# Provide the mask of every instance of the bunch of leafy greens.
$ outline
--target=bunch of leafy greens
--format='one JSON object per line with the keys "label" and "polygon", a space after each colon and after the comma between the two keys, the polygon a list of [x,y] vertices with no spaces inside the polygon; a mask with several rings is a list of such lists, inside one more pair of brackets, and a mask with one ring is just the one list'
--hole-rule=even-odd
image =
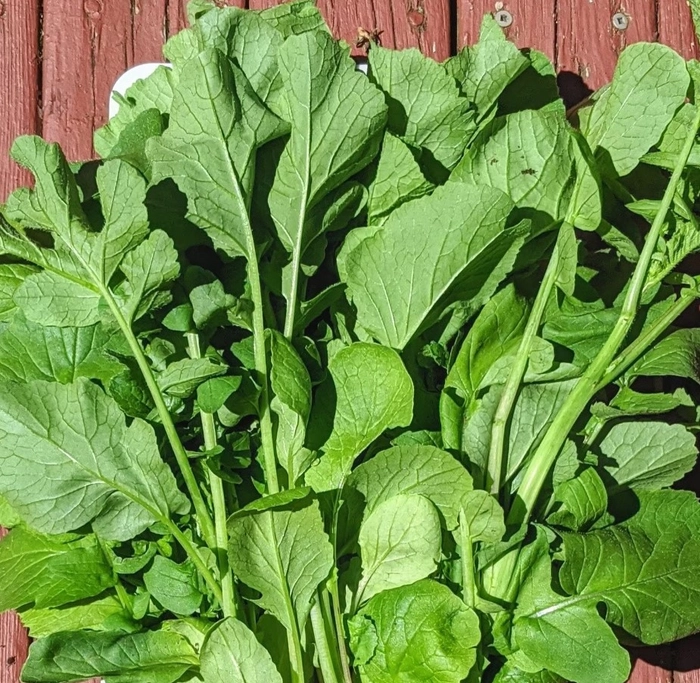
{"label": "bunch of leafy greens", "polygon": [[95,133],[100,162],[69,165],[58,146],[30,136],[17,140],[12,156],[35,175],[35,188],[15,191],[2,209],[0,247],[0,523],[13,529],[0,544],[0,610],[17,608],[35,640],[22,676],[25,683],[78,681],[99,675],[109,683],[295,683],[624,682],[631,667],[623,643],[662,644],[700,630],[700,504],[692,493],[670,488],[695,465],[700,330],[673,326],[700,293],[682,262],[700,247],[699,65],[660,45],[635,44],[622,54],[613,80],[569,121],[545,56],[510,45],[489,16],[478,43],[441,65],[414,51],[369,50],[369,78],[357,71],[347,46],[333,40],[313,4],[305,0],[259,12],[224,8],[199,0],[190,4],[192,26],[169,41],[164,51],[171,64],[132,86],[111,123]]}

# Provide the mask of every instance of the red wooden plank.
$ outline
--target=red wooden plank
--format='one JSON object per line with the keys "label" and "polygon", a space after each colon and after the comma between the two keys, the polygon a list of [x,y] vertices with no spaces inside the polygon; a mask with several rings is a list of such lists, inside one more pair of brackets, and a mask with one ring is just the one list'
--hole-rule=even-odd
{"label": "red wooden plank", "polygon": [[513,22],[505,30],[506,36],[522,48],[529,47],[543,51],[550,59],[554,58],[556,30],[555,0],[539,0],[535,3],[530,0],[511,0],[496,3],[491,0],[457,0],[458,43],[460,47],[473,44],[477,41],[483,16],[496,10],[509,12]]}
{"label": "red wooden plank", "polygon": [[[27,656],[28,640],[16,614],[9,612],[0,615],[0,683],[19,683],[21,667]],[[0,539],[6,534],[5,530],[0,528]]]}
{"label": "red wooden plank", "polygon": [[698,46],[690,9],[687,0],[658,0],[658,41],[673,47],[687,59],[698,57]]}
{"label": "red wooden plank", "polygon": [[674,683],[673,672],[675,657],[675,649],[673,645],[654,648],[635,648],[631,650],[633,670],[628,683]]}
{"label": "red wooden plank", "polygon": [[[580,79],[591,89],[597,89],[609,81],[614,70],[619,53],[628,45],[635,42],[655,39],[657,33],[656,4],[647,0],[626,0],[623,4],[616,0],[559,0],[556,17],[558,27],[557,40],[557,60],[558,70],[567,72]],[[613,17],[622,9],[628,23],[626,30],[619,30],[613,27]]]}
{"label": "red wooden plank", "polygon": [[[449,3],[445,0],[318,0],[318,4],[334,34],[352,44],[356,41],[359,26],[369,31],[377,29],[383,31],[381,38],[383,46],[400,49],[416,46],[425,54],[441,61],[450,55],[450,16]],[[249,0],[249,8],[260,9],[282,3],[275,0]]]}
{"label": "red wooden plank", "polygon": [[28,175],[8,159],[8,152],[14,139],[20,134],[35,133],[39,127],[38,76],[39,29],[39,0],[0,0],[0,122],[0,202],[4,201],[8,193],[19,185],[28,183]]}

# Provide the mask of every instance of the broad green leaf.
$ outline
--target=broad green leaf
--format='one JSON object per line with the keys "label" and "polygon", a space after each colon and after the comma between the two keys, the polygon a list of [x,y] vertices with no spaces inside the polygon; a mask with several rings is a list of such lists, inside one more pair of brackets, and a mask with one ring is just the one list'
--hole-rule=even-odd
{"label": "broad green leaf", "polygon": [[100,321],[99,307],[101,295],[93,289],[49,271],[42,271],[27,278],[14,293],[14,302],[28,320],[54,327],[86,327],[94,325]]}
{"label": "broad green leaf", "polygon": [[561,483],[555,487],[553,499],[557,506],[554,512],[548,516],[547,520],[550,525],[560,526],[577,531],[585,530],[598,520],[607,511],[608,498],[604,483],[593,468],[587,468],[581,474],[570,480]]}
{"label": "broad green leaf", "polygon": [[21,524],[21,519],[15,510],[4,497],[0,496],[0,527],[7,529],[11,529]]}
{"label": "broad green leaf", "polygon": [[120,143],[120,139],[125,130],[138,119],[140,115],[149,110],[155,109],[163,114],[169,113],[173,97],[173,91],[177,78],[173,70],[165,66],[160,66],[147,78],[136,81],[126,92],[125,97],[119,99],[119,109],[117,114],[103,127],[97,130],[94,135],[94,144],[96,152],[103,158],[107,158],[112,154],[115,147]]}
{"label": "broad green leaf", "polygon": [[456,528],[460,509],[464,506],[473,487],[471,477],[462,464],[447,452],[431,446],[407,445],[397,446],[381,452],[357,467],[347,480],[347,488],[359,492],[364,500],[364,518],[371,514],[383,503],[399,495],[419,495],[429,499],[437,508],[445,519],[448,530]]}
{"label": "broad green leaf", "polygon": [[503,668],[499,671],[494,680],[494,683],[565,683],[564,679],[556,674],[544,670],[535,673],[531,673],[521,670],[514,664],[507,661]]}
{"label": "broad green leaf", "polygon": [[[355,458],[387,429],[408,426],[412,419],[414,390],[412,381],[399,355],[391,349],[377,345],[364,343],[356,343],[339,351],[329,362],[329,370],[335,390],[335,411],[330,435],[322,448],[322,456],[306,474],[306,480],[317,492],[337,488],[350,473]],[[324,405],[321,409],[327,411],[329,407]]]}
{"label": "broad green leaf", "polygon": [[278,459],[288,474],[290,485],[294,485],[302,474],[309,459],[309,451],[303,447],[311,408],[312,389],[311,381],[307,368],[290,342],[278,332],[270,331],[269,335],[270,353],[270,380],[273,396],[270,406],[276,417],[276,451]]}
{"label": "broad green leaf", "polygon": [[241,386],[242,380],[242,376],[228,376],[226,377],[215,377],[206,381],[197,387],[197,404],[202,411],[212,413],[216,413],[224,404],[233,393]]}
{"label": "broad green leaf", "polygon": [[106,396],[95,384],[80,379],[76,384],[66,385],[37,381],[22,385],[5,383],[0,393],[0,492],[28,524],[39,531],[54,534],[75,530],[91,522],[95,530],[106,539],[128,540],[159,519],[188,511],[188,502],[178,490],[174,476],[160,458],[154,431],[146,422],[135,420],[127,428],[124,416],[114,401]]}
{"label": "broad green leaf", "polygon": [[464,48],[460,53],[445,63],[446,70],[458,81],[465,96],[475,105],[480,119],[484,118],[495,105],[503,90],[512,82],[529,66],[530,62],[513,43],[507,40],[503,31],[492,16],[487,14],[483,18],[478,44]]}
{"label": "broad green leaf", "polygon": [[157,308],[170,299],[169,293],[163,291],[178,277],[180,270],[177,251],[171,238],[162,230],[154,230],[149,237],[126,255],[121,264],[121,269],[128,280],[119,287],[118,294],[123,300],[122,308],[130,321],[140,317],[153,308]]}
{"label": "broad green leaf", "polygon": [[505,534],[506,530],[503,510],[496,499],[486,491],[480,490],[472,490],[464,497],[462,505],[461,520],[468,525],[470,538],[473,543],[477,542],[494,543],[499,542]]}
{"label": "broad green leaf", "polygon": [[[576,683],[598,683],[602,680],[612,683],[626,683],[630,672],[629,654],[618,644],[617,638],[611,629],[599,615],[594,603],[571,600],[554,592],[552,588],[551,562],[546,541],[541,531],[538,540],[521,553],[522,581],[517,601],[513,631],[513,641],[533,663]],[[596,552],[596,557],[591,559],[597,563],[600,559]]]}
{"label": "broad green leaf", "polygon": [[513,285],[509,285],[489,299],[469,331],[449,371],[440,400],[442,434],[445,445],[449,448],[460,449],[464,419],[474,408],[473,401],[485,378],[497,361],[516,352],[527,321],[528,307],[527,301],[518,295]]}
{"label": "broad green leaf", "polygon": [[204,683],[269,683],[282,683],[282,679],[268,652],[245,625],[236,619],[229,618],[217,625],[207,638],[201,653],[200,671]]}
{"label": "broad green leaf", "polygon": [[590,147],[598,158],[607,157],[620,177],[626,175],[637,166],[641,158],[660,138],[676,112],[683,105],[690,83],[690,79],[683,58],[671,49],[660,44],[636,43],[624,49],[619,58],[611,86],[603,93],[595,104],[583,130]]}
{"label": "broad green leaf", "polygon": [[115,595],[108,595],[89,602],[85,601],[61,608],[47,609],[31,609],[23,610],[20,615],[22,623],[28,630],[30,637],[34,639],[46,637],[55,633],[80,630],[103,631],[107,630],[106,625],[111,621],[127,619],[127,614],[118,599]]}
{"label": "broad green leaf", "polygon": [[0,267],[0,322],[7,322],[13,319],[17,306],[14,300],[14,295],[16,291],[26,278],[36,273],[36,269],[32,266],[19,264],[2,264]]}
{"label": "broad green leaf", "polygon": [[188,358],[170,364],[163,372],[159,374],[157,379],[159,387],[163,392],[179,398],[188,398],[201,384],[210,379],[226,373],[226,367],[215,363],[206,358]]}
{"label": "broad green leaf", "polygon": [[369,187],[368,207],[369,225],[382,224],[389,214],[400,205],[424,195],[433,189],[433,184],[428,181],[423,174],[411,148],[398,137],[388,133],[384,136],[382,148],[375,175]]}
{"label": "broad green leaf", "polygon": [[165,609],[182,616],[189,616],[199,609],[203,596],[197,586],[197,575],[194,566],[190,564],[179,564],[159,555],[154,558],[152,566],[143,576],[144,583],[151,596],[157,600]]}
{"label": "broad green leaf", "polygon": [[566,561],[560,573],[561,586],[573,597],[563,597],[549,608],[553,611],[569,608],[565,605],[605,603],[607,620],[650,645],[674,641],[696,631],[700,613],[700,549],[697,540],[700,529],[700,506],[694,494],[687,491],[640,492],[640,511],[620,525],[582,534],[564,534],[564,542]]}
{"label": "broad green leaf", "polygon": [[[565,221],[579,229],[589,231],[598,229],[602,222],[602,205],[600,172],[587,142],[579,131],[571,129],[571,150],[573,158],[576,178],[572,193]],[[617,230],[611,226],[613,232]]]}
{"label": "broad green leaf", "polygon": [[369,683],[413,683],[420,681],[435,683],[461,683],[476,661],[475,649],[480,640],[479,619],[466,605],[446,587],[433,581],[425,580],[412,585],[399,588],[376,595],[350,622],[351,645],[362,681]]}
{"label": "broad green leaf", "polygon": [[420,495],[398,495],[378,505],[374,511],[366,517],[360,528],[359,539],[362,562],[362,575],[357,592],[357,603],[361,604],[383,591],[410,584],[430,576],[436,569],[441,553],[441,538],[440,521],[436,508],[428,499]]}
{"label": "broad green leaf", "polygon": [[18,382],[27,382],[38,379],[66,383],[75,382],[79,377],[96,378],[107,381],[124,369],[123,365],[106,353],[105,347],[110,338],[104,327],[97,325],[86,327],[49,327],[27,321],[18,315],[0,333],[0,379]]}
{"label": "broad green leaf", "polygon": [[167,117],[156,108],[147,109],[136,116],[133,121],[127,123],[120,133],[116,142],[109,151],[108,159],[118,158],[122,159],[143,173],[149,179],[151,175],[151,165],[145,151],[147,142],[150,138],[161,136],[167,125]]}
{"label": "broad green leaf", "polygon": [[469,101],[461,96],[456,83],[443,66],[424,56],[416,49],[397,51],[374,46],[369,55],[370,77],[386,95],[389,108],[388,130],[413,147],[424,150],[437,164],[437,168],[431,170],[433,175],[439,176],[452,169],[458,163],[475,128],[474,117]]}
{"label": "broad green leaf", "polygon": [[694,468],[698,455],[694,436],[683,425],[653,421],[625,421],[613,425],[601,441],[599,447],[602,454],[601,464],[618,485],[612,488],[611,493],[619,488],[658,489],[669,487]]}
{"label": "broad green leaf", "polygon": [[262,499],[232,516],[229,521],[230,546],[229,553],[231,566],[238,579],[260,593],[256,603],[280,621],[288,631],[295,631],[295,622],[302,632],[310,610],[314,595],[320,584],[327,579],[333,566],[333,550],[324,529],[318,502],[302,498],[308,494],[308,490],[296,489]]}
{"label": "broad green leaf", "polygon": [[670,412],[681,406],[693,406],[693,400],[684,389],[678,389],[671,394],[661,393],[643,393],[637,392],[626,386],[621,388],[608,405],[601,403],[596,403],[591,406],[591,413],[595,419],[603,422],[618,418],[642,415],[658,415]]}
{"label": "broad green leaf", "polygon": [[41,535],[23,528],[16,528],[0,542],[0,612],[31,605],[41,608],[55,607],[98,595],[115,583],[112,571],[95,537],[89,536],[73,541]]}
{"label": "broad green leaf", "polygon": [[629,376],[664,376],[668,375],[692,379],[700,385],[700,365],[698,361],[700,354],[700,330],[692,328],[675,331],[655,344],[646,354],[641,357],[629,371]]}
{"label": "broad green leaf", "polygon": [[328,30],[323,17],[314,0],[292,0],[292,2],[283,3],[260,11],[261,16],[286,38],[307,32],[322,30]]}
{"label": "broad green leaf", "polygon": [[176,88],[168,128],[162,137],[149,140],[147,152],[153,166],[153,183],[171,177],[188,198],[188,218],[205,230],[216,246],[231,256],[243,255],[250,259],[257,258],[248,212],[251,199],[255,154],[259,147],[285,132],[285,125],[260,102],[243,73],[218,50],[209,49],[202,52],[184,66]]}
{"label": "broad green leaf", "polygon": [[523,237],[522,228],[505,229],[506,220],[513,206],[507,196],[494,188],[449,183],[429,196],[405,204],[393,212],[381,230],[370,230],[364,239],[360,228],[354,248],[348,248],[347,241],[340,255],[349,297],[357,308],[358,324],[383,344],[402,350],[416,334],[430,325],[455,297],[463,301],[476,300],[483,304],[511,268]]}
{"label": "broad green leaf", "polygon": [[469,149],[463,159],[451,175],[451,179],[492,186],[505,192],[518,207],[524,207],[543,212],[555,220],[564,217],[571,192],[573,165],[568,124],[560,112],[550,112],[542,110],[525,110],[493,121]]}
{"label": "broad green leaf", "polygon": [[367,165],[378,153],[386,120],[386,106],[383,95],[357,68],[347,49],[325,32],[315,32],[289,38],[280,49],[279,64],[286,106],[291,124],[291,134],[279,161],[268,201],[277,233],[291,260],[291,291],[286,293],[288,299],[293,302],[298,287],[296,283],[307,249],[324,229],[323,216],[313,211],[326,196]]}
{"label": "broad green leaf", "polygon": [[100,632],[80,631],[54,634],[37,641],[30,647],[29,658],[22,672],[22,679],[27,683],[75,682],[95,677],[104,677],[108,683],[172,683],[190,669],[198,666],[199,658],[193,646],[182,636],[176,633],[164,631],[150,631],[132,634],[117,632]]}

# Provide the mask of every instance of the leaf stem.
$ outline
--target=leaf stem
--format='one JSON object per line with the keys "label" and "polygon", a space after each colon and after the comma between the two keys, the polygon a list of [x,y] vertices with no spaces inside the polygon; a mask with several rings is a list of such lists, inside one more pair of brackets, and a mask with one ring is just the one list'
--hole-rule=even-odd
{"label": "leaf stem", "polygon": [[329,581],[329,591],[331,595],[332,608],[337,635],[338,647],[343,675],[343,679],[344,683],[353,683],[351,668],[345,642],[345,632],[340,604],[337,576],[333,576]]}
{"label": "leaf stem", "polygon": [[477,595],[475,571],[474,570],[474,562],[473,545],[469,525],[463,508],[459,514],[460,543],[462,568],[463,600],[468,607],[475,608]]}
{"label": "leaf stem", "polygon": [[329,643],[328,634],[326,624],[321,606],[321,595],[319,590],[310,613],[310,617],[319,664],[324,683],[341,683],[335,668],[335,663]]}
{"label": "leaf stem", "polygon": [[700,123],[700,114],[699,110],[665,192],[660,207],[647,236],[616,324],[603,347],[581,377],[555,417],[530,462],[518,491],[518,498],[510,511],[508,520],[511,525],[518,525],[527,522],[532,513],[547,476],[559,452],[580,414],[595,394],[619,348],[627,336],[636,316],[648,271],[665,221],[680,182],[684,168],[693,147]]}
{"label": "leaf stem", "polygon": [[252,237],[249,249],[248,272],[251,289],[251,296],[253,303],[253,323],[254,355],[256,370],[261,388],[260,407],[260,423],[263,458],[263,464],[268,491],[271,495],[280,491],[277,473],[277,465],[270,407],[268,374],[265,341],[264,307],[260,276],[257,260],[257,253]]}
{"label": "leaf stem", "polygon": [[487,486],[490,482],[491,493],[498,496],[501,488],[504,474],[505,447],[505,439],[508,422],[512,413],[522,381],[526,371],[533,344],[541,324],[542,318],[555,282],[559,259],[559,248],[555,246],[528,320],[510,372],[499,401],[492,425],[491,441],[487,467]]}
{"label": "leaf stem", "polygon": [[213,522],[190,464],[187,453],[180,439],[169,411],[166,405],[143,349],[109,290],[105,286],[100,292],[103,296],[123,333],[134,356],[156,406],[160,418],[194,506],[198,521],[206,544],[212,549],[216,548],[216,536]]}
{"label": "leaf stem", "polygon": [[[232,573],[229,566],[228,555],[229,538],[227,528],[227,515],[225,493],[222,479],[215,474],[211,469],[207,468],[208,478],[214,511],[214,521],[217,546],[217,558],[222,589],[222,609],[226,617],[239,617],[236,595]],[[200,417],[205,449],[209,452],[213,451],[218,445],[215,418],[211,413],[200,411]],[[192,358],[202,358],[199,337],[196,333],[187,333],[187,338],[189,351]]]}

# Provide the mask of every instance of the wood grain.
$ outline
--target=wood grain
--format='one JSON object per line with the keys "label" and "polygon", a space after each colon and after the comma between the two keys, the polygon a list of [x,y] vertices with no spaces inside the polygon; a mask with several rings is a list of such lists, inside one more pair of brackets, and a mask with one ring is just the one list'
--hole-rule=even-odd
{"label": "wood grain", "polygon": [[698,54],[697,40],[693,24],[691,12],[687,0],[658,0],[658,11],[657,20],[659,41],[674,48],[687,59],[697,58]]}
{"label": "wood grain", "polygon": [[[0,615],[0,683],[18,683],[20,679],[20,670],[27,656],[28,640],[16,614],[9,612]],[[0,528],[0,539],[6,535],[6,530]]]}
{"label": "wood grain", "polygon": [[508,0],[504,2],[496,3],[491,0],[458,0],[457,4],[458,46],[473,45],[478,39],[480,26],[484,15],[495,11],[496,7],[508,11],[512,16],[513,22],[505,31],[506,35],[520,47],[531,47],[543,52],[552,60],[555,53],[556,30],[555,17],[555,0]]}
{"label": "wood grain", "polygon": [[39,0],[0,0],[0,202],[4,202],[7,195],[14,188],[29,181],[29,175],[8,159],[8,153],[13,141],[18,135],[37,132],[39,128],[39,102],[37,86],[39,70]]}
{"label": "wood grain", "polygon": [[[588,88],[595,90],[610,80],[619,54],[627,45],[644,40],[655,40],[657,33],[656,4],[647,0],[625,0],[624,4],[617,0],[558,0],[556,17],[557,21],[557,68],[575,79],[580,79]],[[613,27],[612,18],[622,5],[630,25],[623,32]]]}
{"label": "wood grain", "polygon": [[[335,36],[345,40],[351,44],[355,43],[359,26],[367,30],[382,30],[381,39],[383,46],[400,49],[416,46],[425,54],[439,60],[447,58],[450,53],[450,13],[448,0],[318,0],[318,5]],[[280,3],[275,0],[249,0],[249,8],[260,9]],[[354,54],[362,54],[357,49]]]}

